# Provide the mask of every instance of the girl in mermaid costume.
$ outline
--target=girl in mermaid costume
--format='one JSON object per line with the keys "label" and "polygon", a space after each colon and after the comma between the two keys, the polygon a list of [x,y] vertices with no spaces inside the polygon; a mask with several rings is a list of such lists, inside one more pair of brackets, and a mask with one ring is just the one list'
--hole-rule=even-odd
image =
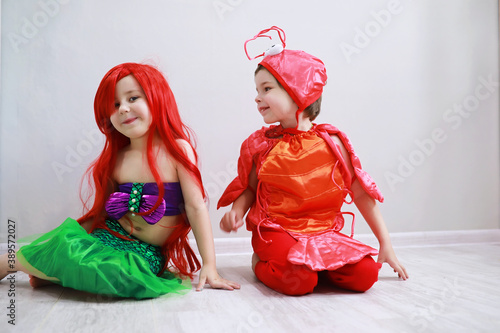
{"label": "girl in mermaid costume", "polygon": [[[399,262],[392,247],[388,232],[375,200],[383,201],[382,195],[369,175],[361,169],[361,165],[346,135],[332,125],[312,123],[320,111],[322,91],[327,79],[325,66],[321,60],[305,52],[286,49],[284,31],[276,26],[262,31],[245,43],[245,51],[248,42],[260,37],[270,37],[267,33],[272,30],[277,31],[283,45],[275,45],[266,52],[255,73],[257,107],[266,124],[281,123],[257,130],[243,142],[238,163],[238,175],[228,186],[219,201],[218,207],[232,205],[231,210],[224,215],[220,223],[221,229],[227,232],[235,231],[244,224],[243,219],[248,210],[246,221],[247,229],[252,232],[252,244],[254,252],[252,266],[257,278],[270,288],[288,295],[301,295],[313,292],[320,276],[337,287],[358,292],[365,292],[378,280],[378,272],[382,263],[387,262],[402,279],[409,277],[405,269]],[[379,251],[354,239],[341,233],[344,223],[344,214],[353,214],[341,211],[342,204],[355,203],[381,244]],[[371,257],[378,254],[377,263]],[[348,194],[352,199],[346,201]]]}
{"label": "girl in mermaid costume", "polygon": [[[206,282],[213,288],[236,289],[238,284],[220,277],[216,269],[213,239],[200,172],[197,166],[197,155],[191,143],[190,129],[182,123],[172,91],[161,72],[148,64],[124,63],[113,68],[104,76],[97,91],[94,104],[96,122],[106,139],[103,151],[87,170],[87,180],[94,195],[92,206],[87,205],[90,197],[84,200],[85,215],[76,220],[69,218],[61,225],[28,245],[21,247],[16,254],[6,254],[0,257],[0,278],[13,271],[21,270],[31,275],[33,286],[44,280],[87,292],[140,299],[156,297],[168,293],[183,293],[191,288],[191,284],[182,282],[201,268],[197,290],[201,290]],[[192,229],[204,264],[200,264],[188,242],[188,233]]]}

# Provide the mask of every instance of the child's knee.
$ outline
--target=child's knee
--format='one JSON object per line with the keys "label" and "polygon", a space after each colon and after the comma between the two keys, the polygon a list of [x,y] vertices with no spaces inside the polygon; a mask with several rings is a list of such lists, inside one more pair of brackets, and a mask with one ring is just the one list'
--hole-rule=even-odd
{"label": "child's knee", "polygon": [[355,282],[350,289],[354,291],[361,292],[365,292],[371,288],[378,280],[378,270],[374,270],[372,267],[368,270],[365,270],[362,274],[357,276],[357,278]]}
{"label": "child's knee", "polygon": [[289,264],[282,265],[269,262],[264,262],[260,261],[255,267],[255,273],[258,279],[264,283],[267,286],[283,294],[297,296],[306,294],[312,292],[318,282],[318,274],[305,266],[301,266]]}
{"label": "child's knee", "polygon": [[377,263],[370,257],[366,257],[357,263],[346,265],[335,271],[331,271],[327,273],[328,277],[333,284],[341,288],[359,292],[364,292],[370,289],[374,283],[378,281],[378,275],[381,264]]}

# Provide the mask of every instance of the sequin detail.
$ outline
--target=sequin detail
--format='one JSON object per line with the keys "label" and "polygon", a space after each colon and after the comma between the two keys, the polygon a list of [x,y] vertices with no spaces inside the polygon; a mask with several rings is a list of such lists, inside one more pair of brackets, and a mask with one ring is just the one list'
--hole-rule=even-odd
{"label": "sequin detail", "polygon": [[119,238],[110,233],[109,230],[103,229],[95,229],[90,235],[98,239],[102,243],[107,246],[109,246],[116,250],[136,253],[148,262],[152,272],[155,274],[159,274],[165,263],[165,259],[161,252],[161,247],[152,245],[142,241],[128,234],[116,220],[106,220],[106,224],[108,228],[122,235],[133,239],[133,241]]}
{"label": "sequin detail", "polygon": [[141,202],[144,183],[133,183],[128,204],[129,211],[133,213],[135,212],[139,212],[140,202]]}

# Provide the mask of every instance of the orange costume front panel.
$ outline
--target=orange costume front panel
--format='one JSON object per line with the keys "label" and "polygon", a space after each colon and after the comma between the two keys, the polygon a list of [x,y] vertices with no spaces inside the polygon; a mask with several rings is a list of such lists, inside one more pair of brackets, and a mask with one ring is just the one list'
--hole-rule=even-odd
{"label": "orange costume front panel", "polygon": [[[383,201],[383,197],[373,181],[362,169],[349,141],[344,134],[331,125],[314,125],[310,131],[291,134],[277,126],[262,129],[252,134],[242,145],[238,166],[238,176],[231,182],[219,201],[219,207],[231,204],[248,186],[248,177],[253,164],[256,166],[258,185],[256,191],[256,199],[247,216],[247,229],[254,231],[254,237],[258,237],[260,226],[285,230],[298,241],[288,252],[288,261],[294,264],[307,266],[315,271],[333,270],[350,263],[355,263],[368,255],[377,255],[377,250],[339,232],[344,224],[343,213],[341,208],[350,189],[353,179],[357,178],[367,193],[379,201]],[[356,175],[351,175],[347,168],[339,147],[331,139],[330,135],[338,135],[348,152]]]}
{"label": "orange costume front panel", "polygon": [[342,227],[342,217],[339,213],[346,193],[343,189],[344,183],[338,168],[338,159],[333,155],[326,142],[313,132],[306,132],[298,135],[288,136],[286,140],[279,140],[266,157],[258,173],[258,178],[260,185],[258,189],[260,203],[266,212],[269,219],[287,231],[310,234],[333,228],[339,232]]}

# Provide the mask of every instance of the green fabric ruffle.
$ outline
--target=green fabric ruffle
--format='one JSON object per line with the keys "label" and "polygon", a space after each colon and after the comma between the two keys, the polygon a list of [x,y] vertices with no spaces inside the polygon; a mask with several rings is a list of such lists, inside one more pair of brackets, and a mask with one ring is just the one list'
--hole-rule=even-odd
{"label": "green fabric ruffle", "polygon": [[[192,288],[190,279],[184,281],[172,273],[168,272],[159,277],[155,275],[163,266],[163,259],[159,248],[139,240],[133,241],[121,239],[111,234],[106,229],[98,229],[92,234],[88,234],[75,219],[68,218],[57,228],[45,234],[30,244],[24,246],[18,251],[17,256],[20,262],[29,269],[30,265],[35,269],[33,273],[41,272],[55,282],[63,286],[93,293],[141,299],[157,297],[169,293],[186,293]],[[117,221],[107,221],[108,227],[122,234],[127,235]]]}

